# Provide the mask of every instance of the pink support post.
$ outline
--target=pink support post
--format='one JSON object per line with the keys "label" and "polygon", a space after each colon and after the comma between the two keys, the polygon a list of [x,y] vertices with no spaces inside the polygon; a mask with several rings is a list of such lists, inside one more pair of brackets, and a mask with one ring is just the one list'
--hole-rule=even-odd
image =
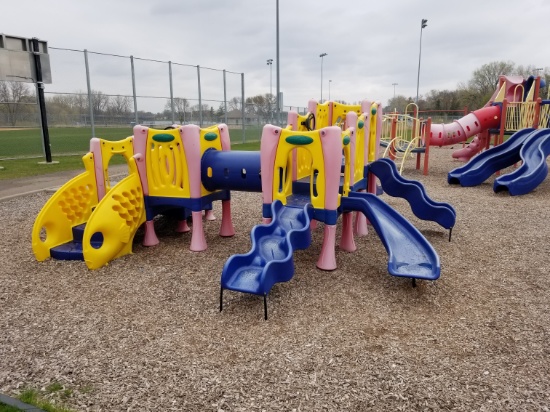
{"label": "pink support post", "polygon": [[343,213],[342,220],[342,234],[340,242],[340,248],[345,251],[352,252],[356,251],[356,247],[353,236],[353,216],[352,212]]}
{"label": "pink support post", "polygon": [[336,225],[325,225],[324,234],[324,238],[321,253],[317,262],[317,266],[319,269],[329,271],[337,269],[335,252],[336,230]]}
{"label": "pink support post", "polygon": [[202,217],[202,211],[192,212],[192,218],[193,226],[191,243],[190,248],[191,251],[195,251],[197,252],[206,250],[207,248],[206,240],[203,228]]}
{"label": "pink support post", "polygon": [[144,195],[149,195],[147,174],[146,163],[146,157],[148,153],[147,144],[148,128],[143,126],[138,125],[133,127],[134,145],[134,154],[141,154],[141,157],[137,161],[138,170],[143,190]]}
{"label": "pink support post", "polygon": [[310,99],[308,102],[307,108],[308,112],[313,113],[315,116],[317,113],[317,106],[318,104],[316,100],[314,99]]}
{"label": "pink support post", "polygon": [[[368,233],[368,222],[364,214],[356,211],[355,216],[354,234],[358,236],[366,236]],[[365,192],[364,190],[360,190],[359,192]]]}
{"label": "pink support post", "polygon": [[310,222],[310,230],[313,231],[317,229],[318,225],[318,221],[313,219]]}
{"label": "pink support post", "polygon": [[231,212],[231,204],[230,200],[223,200],[222,203],[222,220],[220,230],[220,236],[227,237],[234,236],[235,232],[234,227],[232,223]]}
{"label": "pink support post", "polygon": [[143,246],[149,247],[154,246],[159,244],[159,241],[154,228],[154,224],[153,220],[150,220],[145,222],[145,233],[144,237],[143,242],[142,241]]}
{"label": "pink support post", "polygon": [[261,177],[263,204],[271,204],[273,201],[273,173],[276,154],[279,141],[279,137],[282,129],[272,125],[267,125],[263,127],[260,146],[261,168]]}
{"label": "pink support post", "polygon": [[205,210],[204,218],[208,221],[212,221],[216,220],[216,218],[213,212],[213,210]]}
{"label": "pink support post", "polygon": [[294,111],[289,111],[287,117],[287,125],[293,126],[291,130],[296,131],[298,130],[298,113]]}
{"label": "pink support post", "polygon": [[320,138],[323,152],[325,181],[325,210],[337,210],[339,201],[338,190],[339,192],[341,163],[342,157],[341,129],[335,125],[321,129],[320,134]]}
{"label": "pink support post", "polygon": [[186,219],[184,219],[179,221],[178,220],[178,224],[176,230],[177,233],[186,233],[190,231],[191,230],[190,227],[189,227]]}
{"label": "pink support post", "polygon": [[102,200],[106,193],[105,180],[104,168],[102,156],[100,139],[93,137],[90,142],[90,150],[93,154],[94,165],[94,169],[96,181],[96,185],[98,198],[98,202]]}

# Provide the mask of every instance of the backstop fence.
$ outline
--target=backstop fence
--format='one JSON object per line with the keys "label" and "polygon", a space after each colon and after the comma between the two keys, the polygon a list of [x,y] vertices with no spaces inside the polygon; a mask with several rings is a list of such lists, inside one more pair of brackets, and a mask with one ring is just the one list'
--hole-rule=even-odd
{"label": "backstop fence", "polygon": [[[50,55],[52,75],[52,83],[45,86],[46,107],[51,149],[53,156],[68,153],[86,153],[91,136],[117,140],[124,134],[131,135],[133,125],[140,124],[161,129],[174,124],[196,124],[202,127],[225,122],[229,127],[233,143],[259,141],[263,125],[269,123],[282,125],[286,120],[288,110],[295,110],[304,115],[307,109],[303,107],[283,107],[278,120],[275,100],[268,94],[263,105],[247,102],[245,91],[245,74],[232,71],[179,63],[89,51],[52,47],[47,48]],[[31,156],[41,156],[43,152],[39,110],[37,103],[35,85],[27,83],[0,82],[0,158]],[[7,139],[8,135],[16,139],[17,144],[13,145],[13,138]]]}

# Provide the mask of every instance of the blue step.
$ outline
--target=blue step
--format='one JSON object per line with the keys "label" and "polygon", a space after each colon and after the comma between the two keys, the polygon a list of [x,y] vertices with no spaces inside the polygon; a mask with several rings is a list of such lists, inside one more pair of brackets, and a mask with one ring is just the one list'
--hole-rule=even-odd
{"label": "blue step", "polygon": [[[50,249],[50,254],[52,258],[59,260],[78,260],[83,261],[84,259],[82,245],[83,236],[86,225],[86,223],[72,227],[73,240]],[[91,239],[91,245],[96,248],[100,248],[103,243],[103,235],[100,233],[95,233]]]}
{"label": "blue step", "polygon": [[55,247],[50,249],[50,254],[52,258],[59,260],[84,260],[82,248],[82,242],[77,242],[72,241]]}

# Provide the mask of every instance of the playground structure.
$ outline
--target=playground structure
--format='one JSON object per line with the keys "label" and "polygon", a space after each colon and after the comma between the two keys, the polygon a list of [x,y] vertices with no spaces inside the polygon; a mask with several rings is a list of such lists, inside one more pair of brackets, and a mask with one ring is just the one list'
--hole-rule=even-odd
{"label": "playground structure", "polygon": [[[213,201],[222,201],[221,237],[235,234],[231,218],[230,190],[262,192],[264,223],[251,230],[252,249],[248,254],[231,256],[223,268],[221,278],[220,309],[224,290],[228,289],[263,296],[267,318],[266,297],[274,284],[291,279],[294,273],[293,250],[309,247],[313,222],[324,222],[324,238],[317,266],[324,270],[336,270],[336,223],[341,214],[343,227],[340,248],[347,251],[355,250],[354,233],[361,235],[367,232],[367,218],[381,239],[389,255],[388,270],[391,275],[415,279],[434,280],[440,276],[440,259],[431,245],[413,225],[375,195],[377,176],[387,192],[407,199],[417,217],[435,221],[449,231],[454,225],[457,216],[450,205],[431,201],[420,183],[400,178],[393,164],[383,160],[375,161],[380,136],[381,112],[379,104],[366,101],[354,107],[331,102],[320,104],[311,100],[307,116],[290,113],[287,128],[264,125],[260,152],[231,151],[228,129],[224,124],[204,129],[194,125],[179,126],[170,130],[158,130],[136,125],[133,136],[118,142],[92,139],[89,153],[82,158],[86,171],[65,184],[47,202],[37,217],[33,229],[33,250],[38,260],[52,258],[84,260],[89,269],[96,269],[121,256],[131,253],[134,235],[141,225],[145,226],[144,246],[154,246],[159,242],[154,229],[154,216],[174,212],[179,218],[177,232],[191,231],[190,249],[197,252],[207,250],[201,211],[211,209]],[[113,187],[109,185],[108,162],[117,153],[128,161],[129,175]],[[187,225],[187,217],[192,218],[192,229]],[[357,212],[355,226],[351,212]]]}
{"label": "playground structure", "polygon": [[[499,129],[488,129],[484,134],[478,135],[478,140],[474,139],[469,146],[457,152],[453,156],[460,158],[484,145],[487,150],[474,157],[466,164],[449,172],[448,177],[449,184],[459,184],[463,186],[472,186],[479,185],[495,173],[500,174],[500,170],[521,161],[522,165],[511,173],[496,178],[493,185],[494,192],[508,191],[510,195],[521,195],[529,193],[542,183],[548,174],[546,159],[550,153],[550,100],[544,100],[538,97],[540,87],[544,86],[540,78],[529,77],[526,81],[519,77],[512,78],[501,76],[500,81],[500,89],[493,96],[494,100],[502,103],[493,103],[504,115],[500,118]],[[489,149],[490,135],[494,135],[494,146]],[[504,141],[504,134],[511,134],[507,141]]]}
{"label": "playground structure", "polygon": [[520,76],[500,76],[498,86],[488,102],[484,107],[469,114],[463,118],[449,125],[433,125],[431,130],[432,138],[432,144],[451,144],[463,141],[470,137],[475,136],[469,145],[453,153],[453,157],[462,161],[467,161],[482,150],[489,148],[491,136],[495,137],[493,142],[495,146],[504,142],[504,134],[511,134],[519,130],[537,125],[539,120],[542,100],[538,97],[541,84],[540,77],[530,76],[527,80]]}
{"label": "playground structure", "polygon": [[494,192],[508,191],[510,195],[521,195],[529,193],[545,180],[548,174],[546,159],[550,153],[550,129],[540,129],[526,128],[515,133],[505,142],[481,153],[465,165],[448,172],[448,184],[460,184],[464,186],[474,186],[479,185],[495,173],[506,167],[513,165],[521,160],[523,164],[511,173],[497,177],[494,182],[493,187]]}
{"label": "playground structure", "polygon": [[431,126],[431,118],[423,119],[418,117],[418,105],[411,103],[407,105],[403,114],[395,112],[385,114],[383,120],[383,125],[381,141],[381,145],[386,147],[382,157],[387,157],[394,161],[398,166],[399,174],[402,174],[405,166],[406,160],[416,154],[416,169],[420,169],[422,153],[424,155],[423,174],[428,175],[430,140],[425,137],[430,134]]}
{"label": "playground structure", "polygon": [[490,147],[492,137],[494,146],[503,143],[504,137],[525,128],[549,127],[550,103],[539,98],[539,89],[545,86],[540,77],[531,76],[526,79],[520,76],[500,76],[498,85],[490,99],[483,108],[476,110],[449,124],[434,124],[430,120],[418,118],[418,111],[414,103],[410,110],[408,105],[404,114],[391,113],[385,116],[382,140],[388,148],[385,154],[394,159],[400,164],[400,172],[402,172],[405,160],[413,154],[417,154],[417,164],[415,168],[420,169],[420,154],[425,153],[423,173],[428,175],[429,150],[430,146],[440,146],[462,143],[473,136],[473,140],[469,144],[453,153],[453,158],[466,162],[479,152]]}

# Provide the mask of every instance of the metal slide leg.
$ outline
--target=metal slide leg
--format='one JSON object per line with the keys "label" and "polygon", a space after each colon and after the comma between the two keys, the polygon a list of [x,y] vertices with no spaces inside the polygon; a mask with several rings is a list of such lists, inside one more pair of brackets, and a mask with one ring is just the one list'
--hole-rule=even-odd
{"label": "metal slide leg", "polygon": [[412,286],[414,289],[417,285],[416,284],[416,278],[412,278]]}
{"label": "metal slide leg", "polygon": [[220,290],[220,313],[223,309],[223,287],[221,287]]}
{"label": "metal slide leg", "polygon": [[451,241],[452,229],[453,229],[452,226],[449,230],[449,243]]}
{"label": "metal slide leg", "polygon": [[267,300],[267,294],[264,294],[264,320],[267,320],[268,318]]}

